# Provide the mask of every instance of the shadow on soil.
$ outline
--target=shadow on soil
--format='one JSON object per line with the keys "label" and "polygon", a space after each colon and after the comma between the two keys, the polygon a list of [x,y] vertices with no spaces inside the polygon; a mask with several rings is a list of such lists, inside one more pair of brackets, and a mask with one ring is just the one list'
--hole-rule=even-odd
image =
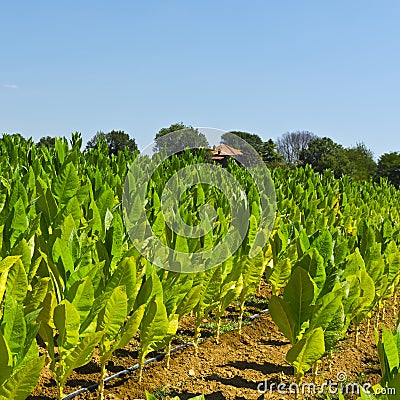
{"label": "shadow on soil", "polygon": [[[225,366],[231,366],[237,369],[242,370],[251,369],[262,372],[264,375],[283,372],[286,375],[290,375],[294,373],[293,367],[287,366],[278,365],[268,362],[264,362],[264,364],[259,364],[254,362],[240,361],[236,361],[232,362],[228,362]],[[222,365],[219,367],[223,367]]]}

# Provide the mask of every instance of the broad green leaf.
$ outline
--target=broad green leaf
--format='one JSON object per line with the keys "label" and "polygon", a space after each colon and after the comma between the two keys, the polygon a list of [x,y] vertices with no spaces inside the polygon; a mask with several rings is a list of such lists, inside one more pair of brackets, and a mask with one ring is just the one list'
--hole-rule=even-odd
{"label": "broad green leaf", "polygon": [[63,169],[62,173],[57,177],[53,188],[53,192],[55,196],[60,204],[67,204],[68,200],[74,196],[78,188],[79,183],[79,179],[75,168],[72,163],[68,163]]}
{"label": "broad green leaf", "polygon": [[27,231],[29,225],[27,217],[25,211],[25,206],[23,202],[22,198],[19,198],[17,202],[15,203],[13,211],[13,215],[11,223],[12,235],[11,233],[10,242],[11,246],[13,247],[16,241],[21,235]]}
{"label": "broad green leaf", "polygon": [[11,374],[12,372],[12,367],[13,361],[11,352],[7,343],[6,340],[0,330],[0,355],[1,353],[0,362],[0,388],[2,384]]}
{"label": "broad green leaf", "polygon": [[149,352],[157,348],[157,343],[162,341],[166,334],[168,329],[169,323],[164,305],[160,298],[155,298],[149,302],[140,325],[140,358],[143,360]]}
{"label": "broad green leaf", "polygon": [[90,311],[94,301],[94,289],[91,280],[89,276],[88,276],[74,283],[69,290],[66,298],[69,302],[73,304],[80,316],[80,325],[84,322],[88,315]]}
{"label": "broad green leaf", "polygon": [[268,281],[271,285],[273,294],[278,295],[280,289],[287,281],[290,278],[292,266],[291,265],[290,259],[286,258],[281,260],[272,268],[272,272],[269,277]]}
{"label": "broad green leaf", "polygon": [[316,287],[309,275],[307,271],[300,267],[297,267],[294,271],[290,279],[285,288],[284,295],[284,300],[288,303],[295,322],[296,330],[296,337],[303,323],[309,319],[311,315],[311,305],[314,299]]}
{"label": "broad green leaf", "polygon": [[311,317],[309,329],[311,330],[320,327],[324,330],[328,327],[332,319],[336,313],[341,304],[342,294],[340,283],[335,290],[329,293],[318,299],[313,308],[313,312]]}
{"label": "broad green leaf", "polygon": [[0,387],[0,400],[25,400],[35,387],[38,382],[40,374],[45,362],[45,356],[40,356],[42,357],[34,358],[22,367],[16,370],[11,377],[4,382]]}
{"label": "broad green leaf", "polygon": [[63,300],[60,304],[55,307],[54,312],[54,324],[58,331],[59,335],[57,341],[59,348],[67,350],[71,350],[78,344],[80,339],[79,336],[80,316],[79,313],[73,304],[72,304],[67,300]]}
{"label": "broad green leaf", "polygon": [[317,248],[311,248],[294,264],[293,269],[300,267],[309,273],[310,276],[316,285],[318,289],[314,296],[317,296],[321,292],[325,283],[326,279],[326,274],[325,270],[324,259],[318,252]]}
{"label": "broad green leaf", "polygon": [[127,302],[128,300],[125,291],[125,287],[121,286],[117,286],[113,291],[106,304],[104,308],[100,313],[98,319],[98,330],[103,332],[105,340],[110,341],[114,339],[125,320],[128,312],[127,307]]}
{"label": "broad green leaf", "polygon": [[87,364],[91,359],[94,350],[96,346],[99,342],[103,333],[101,332],[96,332],[90,334],[79,341],[79,342],[68,354],[66,358],[62,360],[62,364],[65,364],[64,368],[60,368],[56,370],[56,374],[61,378],[60,381],[64,381],[73,371],[75,369]]}
{"label": "broad green leaf", "polygon": [[11,267],[8,272],[6,287],[7,292],[6,296],[12,297],[18,302],[22,304],[24,301],[27,294],[28,288],[28,284],[27,275],[24,266],[19,258]]}
{"label": "broad green leaf", "polygon": [[113,350],[125,347],[129,342],[135,335],[138,329],[143,317],[147,304],[143,304],[135,310],[126,323],[123,328],[121,332],[121,336],[113,347]]}
{"label": "broad green leaf", "polygon": [[385,357],[388,363],[389,370],[388,372],[392,373],[396,367],[396,371],[399,368],[400,364],[398,349],[393,336],[391,332],[384,327],[382,329],[382,338],[383,346],[385,354]]}
{"label": "broad green leaf", "polygon": [[333,259],[333,241],[332,236],[329,231],[330,230],[325,229],[314,241],[311,246],[315,248],[319,251],[318,252],[323,258],[325,264]]}
{"label": "broad green leaf", "polygon": [[269,302],[268,306],[270,314],[274,322],[276,323],[280,330],[291,343],[295,343],[297,332],[299,331],[299,327],[296,327],[295,315],[292,315],[292,312],[289,303],[280,298],[276,296],[272,296]]}
{"label": "broad green leaf", "polygon": [[286,356],[286,360],[294,366],[296,376],[303,377],[305,372],[309,370],[313,364],[323,356],[325,352],[324,339],[324,334],[322,328],[317,328],[309,332],[306,336],[305,336],[289,350]]}
{"label": "broad green leaf", "polygon": [[18,304],[16,299],[7,295],[6,294],[6,298],[2,325],[4,326],[3,331],[4,337],[12,354],[16,355],[20,352],[25,340],[26,334],[26,324],[24,316],[23,308],[22,304]]}

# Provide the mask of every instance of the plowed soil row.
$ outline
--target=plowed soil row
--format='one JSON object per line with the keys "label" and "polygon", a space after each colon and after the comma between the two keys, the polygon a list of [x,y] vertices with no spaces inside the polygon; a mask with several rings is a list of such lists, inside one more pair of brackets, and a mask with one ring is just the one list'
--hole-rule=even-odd
{"label": "plowed soil row", "polygon": [[[290,345],[271,319],[270,315],[266,312],[244,327],[241,337],[236,330],[221,334],[220,344],[216,344],[215,339],[211,336],[205,339],[196,356],[193,347],[188,347],[173,354],[169,370],[165,364],[165,360],[150,364],[144,370],[143,382],[139,383],[135,373],[114,380],[107,384],[105,391],[107,399],[144,399],[146,389],[161,399],[167,399],[171,396],[179,395],[181,399],[187,399],[197,394],[204,394],[207,400],[238,399],[295,399],[294,395],[289,393],[289,387],[277,389],[277,384],[282,383],[287,385],[294,383],[293,368],[286,362],[285,357]],[[365,323],[360,328],[359,344],[354,346],[354,332],[350,331],[344,340],[340,342],[331,357],[325,357],[320,365],[316,386],[312,386],[313,380],[311,372],[307,373],[304,379],[304,393],[312,393],[303,397],[310,399],[327,398],[318,394],[322,384],[326,385],[331,379],[331,392],[335,390],[335,383],[345,386],[350,383],[369,384],[373,385],[379,382],[380,374],[373,329],[368,330]],[[90,364],[75,371],[66,384],[65,393],[70,393],[82,387],[86,387],[96,383],[99,377],[99,366],[95,355]],[[110,375],[134,365],[137,361],[137,342],[133,339],[129,346],[117,352],[106,367]],[[46,367],[38,384],[30,399],[46,400],[57,398],[57,391],[51,371]],[[190,340],[192,320],[188,317],[180,328],[180,336],[176,342]],[[393,327],[397,318],[397,310],[392,306],[386,314],[385,325]],[[96,399],[96,393],[85,392],[75,399]],[[348,394],[349,399],[357,397]],[[258,309],[254,306],[252,312]]]}

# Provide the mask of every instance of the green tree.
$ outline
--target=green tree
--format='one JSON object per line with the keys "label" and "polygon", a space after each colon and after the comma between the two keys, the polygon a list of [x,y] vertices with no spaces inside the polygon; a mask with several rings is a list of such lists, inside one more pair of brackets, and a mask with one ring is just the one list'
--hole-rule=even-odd
{"label": "green tree", "polygon": [[366,147],[364,143],[357,143],[355,147],[350,148],[346,149],[347,156],[349,160],[349,167],[348,174],[352,176],[355,180],[367,180],[375,177],[377,169],[377,165],[373,158],[372,152]]}
{"label": "green tree", "polygon": [[[163,128],[159,130],[155,137],[155,143],[154,150],[158,151],[164,148],[173,153],[179,152],[186,148],[192,148],[196,147],[209,148],[209,144],[205,135],[194,128],[190,126],[186,126],[181,122],[172,124],[167,128]],[[165,136],[174,132],[180,131],[185,130],[184,135],[177,135]]]}
{"label": "green tree", "polygon": [[222,135],[221,142],[243,151],[244,150],[240,140],[235,140],[235,137],[227,134],[233,134],[237,136],[241,139],[245,141],[256,150],[258,154],[262,157],[263,161],[270,166],[274,166],[280,164],[283,160],[282,156],[277,152],[277,147],[275,142],[271,139],[264,141],[259,135],[241,131],[231,131],[226,134]]}
{"label": "green tree", "polygon": [[49,148],[51,148],[55,147],[55,137],[47,136],[43,137],[42,136],[38,142],[37,141],[37,146],[45,146]]}
{"label": "green tree", "polygon": [[349,172],[350,164],[345,148],[331,139],[326,137],[321,138],[317,138],[308,143],[307,149],[303,149],[299,156],[300,161],[303,165],[310,164],[316,171],[321,172],[326,169],[330,169],[334,171],[336,177],[338,177]]}
{"label": "green tree", "polygon": [[109,151],[109,155],[117,155],[119,151],[124,151],[125,147],[131,152],[138,150],[137,145],[135,139],[131,138],[128,134],[123,131],[119,130],[117,131],[113,130],[105,134],[104,132],[98,131],[92,139],[86,144],[86,149],[96,148],[100,141],[104,141],[107,143]]}
{"label": "green tree", "polygon": [[379,158],[377,172],[379,177],[389,178],[387,179],[397,187],[400,188],[400,152],[390,152],[384,154]]}

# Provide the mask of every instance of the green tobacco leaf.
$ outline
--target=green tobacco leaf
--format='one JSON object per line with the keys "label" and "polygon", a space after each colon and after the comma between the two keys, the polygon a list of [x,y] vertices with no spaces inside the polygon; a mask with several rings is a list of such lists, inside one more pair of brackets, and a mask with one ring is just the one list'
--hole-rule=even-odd
{"label": "green tobacco leaf", "polygon": [[3,273],[8,271],[20,258],[20,256],[8,256],[0,261],[0,273]]}
{"label": "green tobacco leaf", "polygon": [[23,308],[22,304],[18,304],[16,299],[7,295],[6,294],[6,298],[4,310],[3,320],[2,324],[4,337],[12,354],[15,355],[19,353],[24,344],[26,336],[26,324],[24,316]]}
{"label": "green tobacco leaf", "polygon": [[104,332],[96,332],[90,334],[79,341],[79,342],[69,353],[67,357],[62,360],[62,364],[64,364],[64,368],[59,368],[59,371],[56,370],[56,375],[61,373],[62,371],[63,375],[57,375],[61,378],[60,381],[64,381],[73,371],[75,369],[87,364],[91,359],[94,349],[99,342]]}
{"label": "green tobacco leaf", "polygon": [[351,319],[356,321],[357,326],[364,317],[366,313],[370,311],[373,302],[375,297],[375,287],[374,282],[365,270],[361,270],[359,273],[358,279],[360,283],[360,288],[361,288],[359,297],[355,299],[350,309],[351,311]]}
{"label": "green tobacco leaf", "polygon": [[140,307],[135,310],[126,323],[121,331],[121,335],[117,342],[113,345],[113,351],[117,349],[125,347],[129,342],[135,335],[138,329],[141,322],[147,305],[143,303]]}
{"label": "green tobacco leaf", "polygon": [[388,399],[391,400],[398,400],[398,398],[400,391],[400,373],[396,373],[393,379],[389,381],[387,387],[395,390],[389,394],[388,395]]}
{"label": "green tobacco leaf", "polygon": [[0,388],[2,384],[11,374],[12,372],[12,367],[13,361],[11,352],[3,335],[0,330],[0,355],[1,353],[0,362]]}
{"label": "green tobacco leaf", "polygon": [[318,252],[323,258],[325,264],[326,264],[333,259],[333,241],[332,236],[329,231],[330,230],[325,229],[314,241],[311,246],[314,247],[318,250]]}
{"label": "green tobacco leaf", "polygon": [[88,315],[90,311],[94,301],[94,290],[91,279],[88,276],[74,283],[68,291],[66,298],[68,301],[74,305],[80,316],[80,325],[84,322]]}
{"label": "green tobacco leaf", "polygon": [[56,265],[59,265],[62,261],[62,270],[64,281],[67,281],[69,276],[74,273],[74,261],[71,253],[71,249],[69,248],[68,243],[63,241],[59,238],[56,238],[52,250],[52,257]]}
{"label": "green tobacco leaf", "polygon": [[20,259],[15,262],[13,266],[9,269],[7,279],[6,288],[7,294],[5,295],[14,298],[18,302],[22,304],[24,301],[27,294],[28,288],[28,284],[27,275],[24,267]]}
{"label": "green tobacco leaf", "polygon": [[385,259],[387,266],[386,270],[387,270],[389,284],[392,284],[397,276],[399,275],[400,271],[400,250],[393,239],[387,246],[385,250]]}
{"label": "green tobacco leaf", "polygon": [[328,327],[333,318],[341,304],[342,292],[340,283],[332,292],[328,293],[319,299],[316,303],[313,308],[313,312],[311,317],[309,329],[311,330],[320,327],[324,330]]}
{"label": "green tobacco leaf", "polygon": [[12,235],[11,233],[10,242],[12,248],[21,234],[25,233],[29,225],[27,217],[25,211],[25,205],[20,197],[16,203],[15,203],[13,211],[13,215],[11,223]]}
{"label": "green tobacco leaf", "polygon": [[385,358],[387,361],[389,369],[388,371],[391,375],[394,370],[399,368],[400,364],[399,356],[398,351],[397,345],[391,332],[384,327],[382,327],[382,340],[385,356]]}
{"label": "green tobacco leaf", "polygon": [[268,280],[272,287],[272,291],[274,295],[278,295],[280,289],[287,281],[290,277],[292,267],[290,259],[286,258],[280,261],[272,268],[272,272],[269,277]]}
{"label": "green tobacco leaf", "polygon": [[156,349],[156,344],[162,341],[166,334],[168,329],[169,323],[164,304],[162,302],[160,298],[155,298],[149,302],[140,325],[140,358],[143,360],[149,352]]}
{"label": "green tobacco leaf", "polygon": [[60,304],[55,307],[54,312],[54,324],[58,331],[59,335],[57,341],[59,347],[66,350],[70,350],[76,346],[79,342],[79,335],[80,317],[79,313],[73,304],[72,304],[67,300],[63,300]]}
{"label": "green tobacco leaf", "polygon": [[356,275],[360,269],[365,269],[365,264],[363,259],[358,249],[356,248],[357,249],[346,258],[346,266],[343,273],[341,279],[344,280],[348,277],[354,275]]}
{"label": "green tobacco leaf", "polygon": [[240,261],[238,267],[240,267],[243,278],[243,289],[240,295],[240,298],[242,302],[254,293],[258,286],[265,269],[264,262],[264,257],[262,252],[260,252],[252,258],[247,257],[249,256],[243,256]]}
{"label": "green tobacco leaf", "polygon": [[298,334],[303,323],[309,319],[311,315],[311,304],[313,303],[316,286],[310,277],[307,271],[300,267],[297,267],[294,271],[288,283],[285,288],[284,295],[284,299],[289,305],[293,317],[295,321],[296,335]]}
{"label": "green tobacco leaf", "polygon": [[300,258],[310,247],[310,243],[306,232],[304,231],[306,230],[301,230],[297,241],[297,250]]}
{"label": "green tobacco leaf", "polygon": [[181,318],[185,315],[189,314],[196,306],[197,305],[199,301],[201,296],[202,287],[201,285],[197,285],[192,287],[186,295],[181,303],[180,303],[175,311],[180,317]]}
{"label": "green tobacco leaf", "polygon": [[44,366],[45,360],[45,355],[31,360],[22,367],[16,370],[11,377],[4,382],[0,387],[0,400],[25,400],[35,387],[37,385],[41,371]]}
{"label": "green tobacco leaf", "polygon": [[376,281],[384,272],[385,268],[385,264],[383,255],[381,254],[382,246],[380,243],[375,243],[367,250],[367,256],[364,257],[366,270],[373,280]]}
{"label": "green tobacco leaf", "polygon": [[[5,292],[7,285],[11,286],[11,284],[8,284],[8,273],[10,269],[20,258],[20,256],[10,256],[5,258],[0,261],[0,306],[2,302]],[[0,317],[2,315],[0,310]]]}
{"label": "green tobacco leaf", "polygon": [[312,279],[317,286],[318,290],[315,294],[317,296],[322,290],[326,280],[326,275],[324,262],[324,258],[321,256],[316,248],[311,248],[295,263],[293,269],[300,267],[309,273]]}
{"label": "green tobacco leaf", "polygon": [[40,182],[44,182],[39,178],[36,182],[36,187],[37,193],[39,197],[36,203],[39,211],[41,212],[45,219],[48,224],[51,224],[56,216],[57,212],[57,206],[54,198],[52,193],[50,189],[42,186]]}
{"label": "green tobacco leaf", "polygon": [[332,319],[327,327],[324,331],[325,341],[325,349],[327,352],[334,348],[338,342],[343,336],[343,331],[345,320],[344,309],[342,304],[340,304],[336,312],[333,316]]}
{"label": "green tobacco leaf", "polygon": [[77,190],[79,183],[79,179],[75,168],[72,163],[68,163],[61,173],[57,178],[54,184],[53,192],[55,196],[60,204],[67,204],[68,200],[74,196]]}
{"label": "green tobacco leaf", "polygon": [[295,315],[293,316],[290,308],[289,303],[280,298],[276,296],[272,296],[269,302],[268,306],[270,314],[273,320],[277,325],[281,331],[285,336],[292,344],[295,343],[297,333],[300,329],[296,325]]}
{"label": "green tobacco leaf", "polygon": [[128,312],[127,307],[127,301],[128,301],[125,290],[125,287],[121,286],[117,286],[113,291],[106,304],[104,308],[100,313],[98,319],[98,330],[103,331],[104,335],[105,341],[112,341],[115,337],[123,324],[126,318]]}
{"label": "green tobacco leaf", "polygon": [[324,335],[322,328],[318,328],[311,331],[305,336],[289,350],[286,356],[286,360],[294,366],[296,376],[303,377],[305,372],[306,372],[311,368],[312,364],[321,358],[325,354]]}
{"label": "green tobacco leaf", "polygon": [[188,293],[192,286],[193,282],[193,276],[186,274],[182,274],[171,271],[169,271],[166,279],[163,279],[162,285],[163,287],[163,299],[166,309],[168,317],[169,316],[175,313],[176,309],[183,300]]}

